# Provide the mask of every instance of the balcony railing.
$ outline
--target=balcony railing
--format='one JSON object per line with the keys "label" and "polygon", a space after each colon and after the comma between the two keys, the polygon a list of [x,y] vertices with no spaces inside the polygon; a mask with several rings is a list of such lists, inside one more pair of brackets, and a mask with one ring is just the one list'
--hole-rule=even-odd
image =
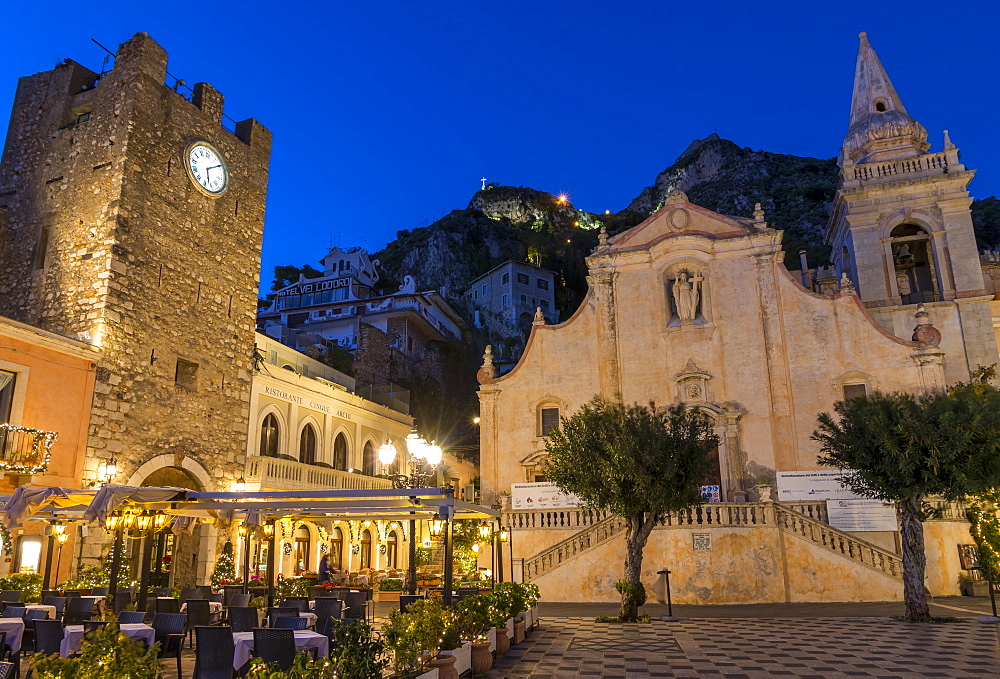
{"label": "balcony railing", "polygon": [[331,469],[280,458],[259,456],[249,457],[246,466],[245,480],[248,486],[272,490],[312,490],[331,489],[360,490],[392,488],[392,482],[386,479]]}
{"label": "balcony railing", "polygon": [[58,436],[57,433],[2,423],[0,427],[0,472],[7,474],[17,474],[22,475],[43,473],[47,470],[52,446]]}

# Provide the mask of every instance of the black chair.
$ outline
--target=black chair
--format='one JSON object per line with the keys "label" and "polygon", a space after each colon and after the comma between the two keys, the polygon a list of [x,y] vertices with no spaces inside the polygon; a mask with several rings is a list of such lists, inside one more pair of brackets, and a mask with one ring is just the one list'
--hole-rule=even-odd
{"label": "black chair", "polygon": [[210,604],[208,600],[202,599],[190,599],[186,602],[187,608],[186,608],[188,631],[189,647],[192,646],[194,639],[194,628],[197,626],[210,626],[214,624],[213,616],[210,611]]}
{"label": "black chair", "polygon": [[314,600],[320,598],[327,597],[329,589],[325,587],[319,586],[309,586],[308,589],[308,598]]}
{"label": "black chair", "polygon": [[64,637],[64,630],[62,625],[59,621],[51,620],[37,620],[34,624],[34,650],[35,654],[49,655],[58,655],[60,652],[60,647]]}
{"label": "black chair", "polygon": [[288,616],[279,616],[274,618],[272,627],[279,629],[306,630],[307,619],[299,616],[292,617]]}
{"label": "black chair", "polygon": [[155,641],[160,642],[159,658],[165,658],[176,657],[177,663],[177,676],[182,677],[181,661],[186,616],[178,613],[157,613],[153,618],[152,626],[155,631]]}
{"label": "black chair", "polygon": [[109,592],[109,587],[105,586],[100,586],[92,588],[91,593],[92,596],[108,596]]}
{"label": "black chair", "polygon": [[315,608],[314,612],[317,617],[317,629],[323,629],[327,619],[332,618],[341,619],[343,611],[343,602],[338,599],[330,597],[322,597],[315,600]]}
{"label": "black chair", "polygon": [[156,613],[169,613],[173,614],[180,613],[180,604],[177,599],[171,598],[158,597],[156,601]]}
{"label": "black chair", "polygon": [[344,617],[352,620],[365,619],[367,611],[367,596],[364,592],[356,591],[348,591],[344,599],[344,605],[346,610]]}
{"label": "black chair", "polygon": [[119,613],[125,610],[131,603],[131,593],[120,591],[113,596],[113,610],[115,613]]}
{"label": "black chair", "polygon": [[61,619],[64,611],[67,599],[65,597],[55,596],[47,596],[43,598],[42,604],[54,606],[56,610],[56,614],[55,619],[57,620]]}
{"label": "black chair", "polygon": [[231,607],[229,610],[229,621],[233,632],[249,632],[258,627],[260,623],[258,609],[251,607]]}
{"label": "black chair", "polygon": [[0,679],[12,679],[16,676],[14,673],[15,667],[14,663],[6,662],[0,662]]}
{"label": "black chair", "polygon": [[117,622],[120,624],[142,624],[145,619],[145,612],[139,611],[120,611],[117,616]]}
{"label": "black chair", "polygon": [[309,611],[309,601],[308,597],[288,597],[281,601],[280,606],[283,607],[294,607],[298,609],[300,613],[305,613]]}
{"label": "black chair", "polygon": [[200,588],[195,587],[193,588],[182,588],[178,600],[181,605],[182,605],[190,599],[200,599],[205,598],[202,593]]}
{"label": "black chair", "polygon": [[4,618],[24,618],[27,610],[26,607],[20,606],[6,606],[0,616]]}
{"label": "black chair", "polygon": [[82,592],[78,590],[67,590],[62,593],[67,598],[77,598],[82,596]]}
{"label": "black chair", "polygon": [[[224,593],[213,593],[209,592],[205,597],[210,601],[218,603],[223,603],[224,597]],[[249,602],[249,596],[247,602]]]}
{"label": "black chair", "polygon": [[294,607],[269,607],[267,610],[267,614],[268,626],[273,627],[275,618],[281,616],[294,617],[299,615],[299,610]]}
{"label": "black chair", "polygon": [[400,612],[407,612],[409,605],[414,602],[418,600],[425,598],[421,595],[400,595],[399,599],[400,603]]}
{"label": "black chair", "polygon": [[479,595],[479,588],[457,588],[455,591],[459,600],[463,597],[468,596]]}
{"label": "black chair", "polygon": [[269,663],[276,663],[281,670],[288,670],[293,663],[296,653],[294,631],[290,629],[262,628],[255,628],[253,632],[254,642],[254,655]]}
{"label": "black chair", "polygon": [[335,637],[335,630],[349,622],[347,621],[334,618],[329,618],[324,625],[319,628],[328,639],[329,647],[329,656],[332,657],[337,648],[337,643]]}
{"label": "black chair", "polygon": [[61,597],[59,590],[42,590],[41,595],[43,599],[51,597]]}
{"label": "black chair", "polygon": [[44,620],[48,618],[48,611],[36,609],[27,610],[24,620],[25,629],[22,638],[21,648],[23,648],[29,645],[29,641],[33,645],[34,633],[34,623],[38,620]]}
{"label": "black chair", "polygon": [[21,590],[3,590],[0,594],[0,603],[12,603],[19,602],[21,597]]}
{"label": "black chair", "polygon": [[93,617],[93,600],[74,597],[67,600],[65,611],[62,622],[66,625],[79,625]]}
{"label": "black chair", "polygon": [[244,593],[243,587],[238,585],[225,585],[223,589],[224,598],[223,602],[225,607],[229,607],[231,605],[230,601],[233,595]]}
{"label": "black chair", "polygon": [[153,595],[160,597],[172,597],[172,588],[168,587],[159,587],[153,589]]}
{"label": "black chair", "polygon": [[235,652],[232,628],[216,626],[196,626],[195,631],[197,646],[193,679],[232,679],[234,671],[233,667]]}
{"label": "black chair", "polygon": [[250,595],[241,593],[235,595],[232,597],[229,605],[232,607],[245,607],[249,606],[250,600]]}

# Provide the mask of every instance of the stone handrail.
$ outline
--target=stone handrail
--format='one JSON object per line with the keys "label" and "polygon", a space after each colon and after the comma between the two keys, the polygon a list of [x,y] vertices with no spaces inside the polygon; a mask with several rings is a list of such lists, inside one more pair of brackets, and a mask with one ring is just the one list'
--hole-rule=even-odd
{"label": "stone handrail", "polygon": [[261,456],[253,456],[247,459],[245,478],[248,487],[255,487],[258,483],[260,488],[278,490],[330,489],[361,490],[380,488],[393,488],[391,480],[331,469],[280,458]]}
{"label": "stone handrail", "polygon": [[[873,570],[898,580],[902,578],[902,564],[900,556],[823,523],[826,517],[825,502],[801,502],[787,503],[761,502],[757,503],[707,503],[664,516],[657,524],[657,529],[772,526]],[[565,539],[524,560],[524,576],[528,580],[544,575],[586,551],[606,542],[623,531],[627,522],[621,517],[576,509],[545,511],[513,512],[504,515],[507,525],[513,529],[544,529],[551,528],[582,529]]]}
{"label": "stone handrail", "polygon": [[902,160],[872,163],[845,168],[845,175],[849,168],[853,172],[853,180],[867,180],[897,175],[923,173],[935,170],[948,171],[948,164],[947,152],[939,152]]}
{"label": "stone handrail", "polygon": [[902,561],[900,556],[862,540],[855,538],[850,534],[794,511],[787,510],[779,504],[774,504],[773,510],[777,526],[815,545],[836,553],[850,560],[895,579],[902,580]]}
{"label": "stone handrail", "polygon": [[964,502],[958,501],[949,501],[941,499],[932,499],[925,501],[933,508],[940,513],[929,520],[968,522],[969,520],[966,513],[966,506]]}

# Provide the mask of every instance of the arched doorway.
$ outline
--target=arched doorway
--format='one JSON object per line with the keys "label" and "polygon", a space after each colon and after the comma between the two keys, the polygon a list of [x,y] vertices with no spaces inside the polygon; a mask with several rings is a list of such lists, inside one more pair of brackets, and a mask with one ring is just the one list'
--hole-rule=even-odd
{"label": "arched doorway", "polygon": [[296,530],[294,536],[295,545],[293,550],[294,558],[293,574],[299,576],[303,570],[312,570],[310,565],[311,547],[311,536],[308,527],[304,525],[300,525]]}
{"label": "arched doorway", "polygon": [[365,475],[374,476],[377,474],[377,461],[374,447],[370,441],[365,443],[363,451],[363,472]]}
{"label": "arched doorway", "polygon": [[279,427],[277,419],[273,413],[268,413],[262,422],[260,429],[260,436],[259,455],[264,456],[277,457],[279,449]]}
{"label": "arched doorway", "polygon": [[394,530],[389,533],[387,538],[386,549],[386,566],[390,569],[398,569],[398,533]]}
{"label": "arched doorway", "polygon": [[335,469],[346,471],[348,462],[348,445],[347,440],[343,433],[338,433],[335,439],[334,448],[334,454],[333,465]]}
{"label": "arched doorway", "polygon": [[329,561],[330,567],[343,570],[343,531],[338,527],[334,527],[331,534],[331,551]]}
{"label": "arched doorway", "polygon": [[316,460],[316,435],[315,430],[311,424],[306,424],[300,435],[299,450],[299,461],[306,464],[314,464]]}
{"label": "arched doorway", "polygon": [[370,530],[366,529],[362,532],[360,558],[361,556],[361,569],[372,567],[372,536]]}
{"label": "arched doorway", "polygon": [[[175,535],[167,528],[156,533],[154,537],[149,562],[145,564],[142,561],[144,540],[131,540],[131,561],[134,571],[133,577],[139,579],[144,569],[149,573],[149,588],[174,586],[178,587],[193,586],[198,582],[198,560],[203,526],[199,526],[193,534],[182,533]],[[197,491],[204,490],[197,479],[186,470],[175,466],[167,466],[153,471],[139,485],[146,487],[170,487],[185,488]]]}

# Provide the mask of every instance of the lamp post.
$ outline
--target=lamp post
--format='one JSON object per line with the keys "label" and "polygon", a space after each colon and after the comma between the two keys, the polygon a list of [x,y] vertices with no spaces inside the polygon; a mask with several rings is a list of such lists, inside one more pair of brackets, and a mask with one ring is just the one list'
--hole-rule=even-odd
{"label": "lamp post", "polygon": [[169,516],[165,514],[151,510],[145,510],[134,517],[135,526],[140,534],[144,534],[142,560],[140,566],[140,590],[137,608],[144,611],[146,604],[146,595],[148,590],[151,567],[150,561],[152,554],[153,544],[156,533],[166,526],[169,520]]}
{"label": "lamp post", "polygon": [[[509,541],[510,533],[509,529],[501,527],[497,534],[497,538],[499,542],[499,546],[497,563],[498,569],[498,575],[500,582],[504,582],[503,557],[503,545]],[[511,576],[513,582],[513,568],[511,565]]]}
{"label": "lamp post", "polygon": [[69,535],[65,531],[64,525],[59,527],[64,529],[58,534],[56,538],[58,545],[57,549],[56,568],[55,567],[56,582],[58,582],[61,562],[61,555],[64,545],[68,540]]}
{"label": "lamp post", "polygon": [[53,522],[46,527],[45,533],[48,538],[46,548],[46,554],[43,579],[43,589],[50,589],[52,560],[55,549],[56,538],[60,529],[65,529],[57,523]]}
{"label": "lamp post", "polygon": [[238,532],[239,536],[243,539],[243,593],[248,593],[249,587],[250,544],[250,532],[245,524],[239,527]]}
{"label": "lamp post", "polygon": [[489,543],[491,550],[491,563],[490,568],[491,576],[495,571],[495,566],[497,558],[496,540],[492,526],[484,522],[478,528],[479,536],[482,543]]}
{"label": "lamp post", "polygon": [[109,581],[109,596],[114,600],[118,584],[121,559],[121,554],[123,547],[123,533],[134,525],[135,514],[127,512],[109,514],[105,521],[105,530],[115,534],[112,557],[111,571]]}
{"label": "lamp post", "polygon": [[267,565],[268,605],[272,607],[274,600],[275,575],[274,571],[275,567],[275,520],[273,519],[264,526],[264,532],[268,545]]}

